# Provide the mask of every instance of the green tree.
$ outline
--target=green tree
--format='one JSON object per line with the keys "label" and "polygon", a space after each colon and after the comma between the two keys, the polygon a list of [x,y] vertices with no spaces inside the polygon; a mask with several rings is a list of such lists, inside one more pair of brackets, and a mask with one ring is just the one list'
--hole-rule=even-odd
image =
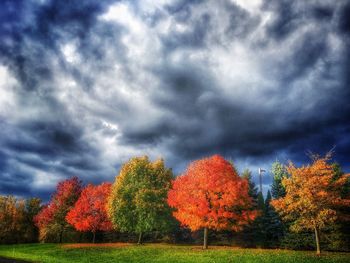
{"label": "green tree", "polygon": [[39,233],[37,228],[34,223],[34,217],[38,214],[41,209],[41,199],[32,197],[34,198],[30,198],[25,201],[25,207],[24,216],[23,221],[24,219],[23,226],[23,232],[22,239],[26,240],[26,242],[37,242]]}
{"label": "green tree", "polygon": [[[338,207],[337,209],[339,214],[338,219],[335,223],[325,230],[323,234],[326,241],[324,246],[331,250],[345,250],[350,251],[350,226],[349,222],[350,218],[350,210],[346,207]],[[332,168],[334,173],[333,176],[333,180],[335,181],[344,176],[344,173],[339,163],[332,163]],[[349,176],[340,191],[341,198],[350,199],[350,178]]]}
{"label": "green tree", "polygon": [[262,213],[264,212],[265,208],[265,202],[262,192],[259,192],[258,195],[257,200],[257,204],[258,208],[261,212]]}
{"label": "green tree", "polygon": [[[271,193],[269,190],[265,199],[261,192],[256,194],[256,208],[259,212],[259,215],[256,219],[251,225],[246,228],[243,234],[243,241],[245,242],[245,246],[271,247],[278,247],[279,244],[284,232],[283,226],[279,216],[272,206],[270,204],[271,198]],[[258,191],[256,189],[255,193]]]}
{"label": "green tree", "polygon": [[167,203],[167,195],[170,188],[173,177],[171,169],[166,168],[162,159],[150,162],[147,156],[133,158],[124,164],[112,187],[112,191],[108,201],[108,212],[112,222],[117,230],[124,232],[138,233],[139,237],[138,243],[142,243],[142,237],[143,233],[154,231],[163,232],[170,231],[173,221],[171,214],[172,210]]}
{"label": "green tree", "polygon": [[273,181],[271,187],[271,193],[273,198],[276,199],[282,197],[284,197],[286,193],[285,190],[284,186],[282,184],[282,179],[288,177],[288,174],[286,168],[283,164],[278,161],[275,161],[272,165],[271,173],[273,174]]}
{"label": "green tree", "polygon": [[[333,180],[335,181],[342,177],[344,174],[344,173],[340,165],[340,164],[335,162],[335,163],[332,164],[333,172],[334,170]],[[341,197],[344,198],[348,197],[350,194],[350,178],[347,178],[347,180],[343,187],[342,186],[341,193]]]}
{"label": "green tree", "polygon": [[252,173],[249,169],[245,169],[242,174],[242,178],[247,179],[249,188],[248,192],[252,200],[253,205],[251,209],[260,211],[257,217],[250,225],[245,226],[244,230],[236,235],[239,237],[238,244],[246,247],[263,246],[262,229],[262,217],[264,206],[264,199],[262,193],[258,192],[258,188],[252,179]]}
{"label": "green tree", "polygon": [[252,180],[252,173],[249,169],[245,169],[242,174],[242,178],[246,179],[248,182],[249,188],[249,192],[248,192],[250,197],[252,198],[254,203],[253,204],[254,208],[252,209],[256,209],[257,208],[258,190],[257,186],[256,185]]}
{"label": "green tree", "polygon": [[280,243],[281,238],[283,237],[284,229],[283,225],[280,218],[278,214],[270,203],[272,199],[271,192],[269,191],[268,190],[264,205],[264,209],[262,217],[262,234],[264,242],[265,247],[277,247]]}

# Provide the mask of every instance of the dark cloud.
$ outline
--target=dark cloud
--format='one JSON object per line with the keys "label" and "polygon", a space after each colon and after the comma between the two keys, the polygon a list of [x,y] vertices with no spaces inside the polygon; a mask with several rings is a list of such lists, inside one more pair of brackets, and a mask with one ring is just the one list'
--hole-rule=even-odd
{"label": "dark cloud", "polygon": [[339,15],[339,28],[340,32],[345,34],[349,36],[350,32],[350,19],[348,13],[349,15],[350,9],[350,4],[349,2],[345,2],[345,4],[340,6]]}
{"label": "dark cloud", "polygon": [[295,31],[300,25],[303,14],[299,13],[294,7],[298,1],[286,1],[270,0],[266,0],[263,7],[267,9],[272,11],[274,15],[273,21],[268,25],[267,30],[271,37],[275,38],[275,39],[279,40],[283,39],[291,33]]}
{"label": "dark cloud", "polygon": [[246,10],[238,6],[230,1],[227,1],[225,5],[227,11],[228,9],[229,13],[229,24],[225,32],[229,37],[234,38],[242,38],[246,36],[246,35],[256,28],[260,21],[260,17],[255,17],[250,15],[250,13]]}
{"label": "dark cloud", "polygon": [[319,6],[321,7],[316,7],[311,10],[312,15],[317,19],[322,20],[331,20],[334,12],[335,11],[331,9],[333,8],[325,7]]}
{"label": "dark cloud", "polygon": [[[240,170],[249,166],[255,172],[260,165],[267,169],[276,158],[286,161],[290,159],[300,164],[308,161],[307,150],[323,154],[335,146],[335,158],[348,170],[349,142],[350,54],[349,1],[287,1],[267,0],[258,5],[241,1],[151,1],[97,1],[69,2],[50,0],[11,1],[5,0],[0,3],[0,90],[3,96],[0,100],[0,194],[35,195],[47,198],[58,180],[77,174],[86,182],[99,182],[113,179],[122,163],[134,155],[149,154],[152,158],[163,156],[176,173],[181,172],[189,161],[218,152],[234,160]],[[265,176],[263,184],[268,185],[272,178]]]}

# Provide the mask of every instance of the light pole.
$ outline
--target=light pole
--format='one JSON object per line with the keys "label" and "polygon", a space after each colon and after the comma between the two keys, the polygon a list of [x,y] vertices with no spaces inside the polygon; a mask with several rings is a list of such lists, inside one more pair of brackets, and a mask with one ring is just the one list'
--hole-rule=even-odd
{"label": "light pole", "polygon": [[262,194],[262,173],[267,171],[261,168],[259,168],[259,177],[260,191]]}

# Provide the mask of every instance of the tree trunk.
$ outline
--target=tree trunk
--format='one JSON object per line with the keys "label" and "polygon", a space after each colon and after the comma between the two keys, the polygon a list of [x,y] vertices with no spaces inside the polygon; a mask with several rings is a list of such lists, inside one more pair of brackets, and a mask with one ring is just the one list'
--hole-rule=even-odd
{"label": "tree trunk", "polygon": [[138,243],[139,245],[142,244],[142,232],[139,233]]}
{"label": "tree trunk", "polygon": [[95,236],[96,232],[94,230],[93,232],[93,243],[95,243]]}
{"label": "tree trunk", "polygon": [[320,255],[321,251],[320,253],[320,245],[319,234],[319,230],[316,226],[314,227],[315,233],[315,237],[316,245],[317,255]]}
{"label": "tree trunk", "polygon": [[208,247],[208,228],[205,227],[204,230],[204,236],[203,245],[203,249],[207,249]]}
{"label": "tree trunk", "polygon": [[63,237],[64,228],[61,228],[59,235],[59,243],[62,243]]}

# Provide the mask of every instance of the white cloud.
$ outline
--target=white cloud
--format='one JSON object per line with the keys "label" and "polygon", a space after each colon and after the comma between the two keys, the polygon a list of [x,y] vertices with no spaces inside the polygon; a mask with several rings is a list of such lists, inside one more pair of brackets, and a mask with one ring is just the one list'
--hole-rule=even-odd
{"label": "white cloud", "polygon": [[15,77],[9,72],[8,68],[2,65],[0,65],[0,116],[8,117],[13,114],[13,111],[16,104],[16,88],[18,84],[18,83]]}
{"label": "white cloud", "polygon": [[78,63],[80,60],[79,54],[77,51],[76,44],[73,42],[69,42],[71,43],[67,43],[63,45],[62,44],[61,50],[64,55],[65,58],[67,62],[72,63]]}
{"label": "white cloud", "polygon": [[262,0],[230,0],[233,2],[243,8],[247,10],[252,13],[257,13],[262,3]]}

